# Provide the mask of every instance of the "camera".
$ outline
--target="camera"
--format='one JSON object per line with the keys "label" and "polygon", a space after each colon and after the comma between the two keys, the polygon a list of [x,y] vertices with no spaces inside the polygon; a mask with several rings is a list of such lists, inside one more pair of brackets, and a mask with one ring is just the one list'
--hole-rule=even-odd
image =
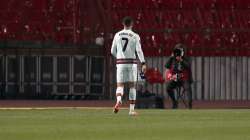
{"label": "camera", "polygon": [[183,57],[181,56],[184,56],[184,52],[183,48],[174,48],[173,53],[173,54],[175,57],[179,56]]}
{"label": "camera", "polygon": [[174,57],[183,57],[184,55],[184,48],[185,46],[183,44],[179,43],[177,44],[176,44],[173,50],[173,53]]}

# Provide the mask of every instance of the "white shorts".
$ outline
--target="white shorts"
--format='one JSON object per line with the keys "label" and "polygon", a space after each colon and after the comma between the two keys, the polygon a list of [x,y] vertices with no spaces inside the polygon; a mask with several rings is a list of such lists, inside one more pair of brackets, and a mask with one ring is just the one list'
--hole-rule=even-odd
{"label": "white shorts", "polygon": [[117,67],[117,83],[133,82],[136,82],[137,80],[137,67]]}

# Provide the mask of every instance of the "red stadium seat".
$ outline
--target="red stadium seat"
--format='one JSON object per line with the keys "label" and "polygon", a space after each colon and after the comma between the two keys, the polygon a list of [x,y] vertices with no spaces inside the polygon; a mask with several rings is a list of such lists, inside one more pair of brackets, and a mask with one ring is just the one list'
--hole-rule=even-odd
{"label": "red stadium seat", "polygon": [[[170,55],[171,48],[177,43],[185,43],[190,50],[190,54],[195,55],[207,56],[212,55],[248,55],[247,50],[250,43],[249,39],[249,34],[244,32],[250,27],[250,15],[249,13],[250,1],[246,0],[167,0],[169,1],[161,0],[125,0],[121,2],[120,0],[111,0],[110,5],[107,1],[102,1],[103,7],[100,9],[91,10],[90,6],[96,6],[90,1],[78,1],[74,7],[74,0],[55,0],[51,1],[43,0],[30,0],[28,1],[0,1],[0,21],[1,25],[0,32],[1,39],[16,40],[44,40],[49,39],[57,41],[60,43],[90,43],[94,41],[97,34],[106,31],[110,34],[122,29],[121,20],[124,16],[132,16],[135,20],[135,31],[140,34],[143,48],[148,56],[166,55]],[[225,51],[227,48],[234,49],[240,48],[241,51],[237,51],[237,53],[230,53],[234,51]],[[204,39],[205,32],[210,32],[210,39]],[[75,39],[73,27],[79,31]],[[29,32],[24,26],[29,24]],[[170,35],[166,35],[168,31],[172,31]],[[108,39],[107,44],[113,39]],[[206,49],[212,51],[205,51]],[[76,18],[73,20],[74,15]],[[230,31],[236,29],[236,31]],[[193,51],[195,49],[198,51]]]}
{"label": "red stadium seat", "polygon": [[164,80],[163,76],[158,69],[154,68],[149,68],[146,73],[145,76],[146,76],[146,80],[151,84],[160,83],[164,83],[165,80]]}

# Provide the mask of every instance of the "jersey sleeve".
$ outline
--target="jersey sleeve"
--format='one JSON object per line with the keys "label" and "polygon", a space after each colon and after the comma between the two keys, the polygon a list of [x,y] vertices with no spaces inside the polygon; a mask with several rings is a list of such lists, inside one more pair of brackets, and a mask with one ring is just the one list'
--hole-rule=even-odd
{"label": "jersey sleeve", "polygon": [[113,40],[111,49],[111,53],[115,58],[117,55],[117,42],[116,44],[117,40],[116,42],[117,38],[117,35],[115,35]]}
{"label": "jersey sleeve", "polygon": [[145,60],[143,52],[141,48],[141,45],[140,38],[141,37],[137,36],[136,41],[136,51],[139,59],[141,63],[145,63]]}

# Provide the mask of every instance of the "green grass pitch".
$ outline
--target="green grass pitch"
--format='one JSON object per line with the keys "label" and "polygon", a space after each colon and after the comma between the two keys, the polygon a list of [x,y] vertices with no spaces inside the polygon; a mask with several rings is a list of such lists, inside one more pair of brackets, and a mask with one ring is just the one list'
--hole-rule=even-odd
{"label": "green grass pitch", "polygon": [[250,140],[250,110],[199,110],[137,110],[141,115],[134,117],[128,116],[128,110],[124,109],[117,114],[113,114],[111,109],[45,109],[43,110],[0,110],[0,140]]}

